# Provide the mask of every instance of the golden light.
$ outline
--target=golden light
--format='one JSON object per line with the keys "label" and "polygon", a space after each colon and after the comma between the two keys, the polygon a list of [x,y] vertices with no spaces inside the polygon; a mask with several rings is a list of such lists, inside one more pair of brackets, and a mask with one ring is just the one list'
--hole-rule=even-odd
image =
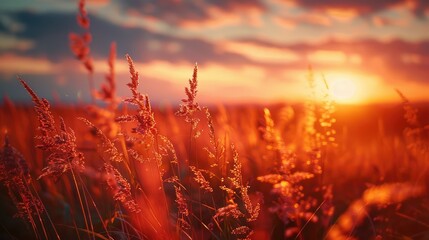
{"label": "golden light", "polygon": [[351,74],[334,74],[336,75],[327,76],[327,83],[329,87],[329,93],[333,100],[338,103],[346,103],[348,104],[361,103],[366,100],[361,91],[362,90],[359,85],[359,81],[358,77]]}
{"label": "golden light", "polygon": [[330,91],[331,95],[336,101],[341,102],[346,102],[353,101],[356,94],[356,85],[354,82],[349,79],[346,79],[342,80],[337,80],[331,81],[330,87]]}

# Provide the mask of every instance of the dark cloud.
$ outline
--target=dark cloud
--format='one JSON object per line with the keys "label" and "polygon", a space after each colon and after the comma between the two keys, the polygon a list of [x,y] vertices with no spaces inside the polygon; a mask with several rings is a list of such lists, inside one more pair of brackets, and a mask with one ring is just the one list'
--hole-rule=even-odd
{"label": "dark cloud", "polygon": [[[97,59],[107,60],[110,44],[113,40],[117,42],[118,58],[124,58],[125,54],[129,53],[136,62],[166,61],[171,62],[188,62],[191,70],[194,63],[197,62],[202,65],[208,62],[220,62],[231,66],[248,62],[246,58],[238,54],[218,51],[214,44],[200,39],[184,39],[152,32],[141,28],[120,26],[99,18],[91,16],[91,31],[93,38],[91,49],[93,56]],[[21,39],[29,39],[34,43],[34,47],[28,50],[0,49],[0,55],[15,55],[34,59],[45,58],[54,63],[70,60],[74,57],[69,48],[69,41],[68,37],[70,32],[78,32],[82,29],[77,26],[75,15],[70,13],[38,13],[25,11],[4,13],[14,21],[24,26],[23,30],[18,32],[12,31],[8,28],[0,28],[0,32]],[[11,73],[0,73],[0,96],[10,96],[13,100],[24,101],[29,99],[16,81],[15,74],[22,74],[40,95],[52,100],[54,88],[61,100],[72,102],[77,100],[77,95],[80,90],[84,101],[89,99],[85,75],[76,70],[79,66],[77,60],[69,62],[77,64],[68,66],[73,69],[66,69],[50,74],[26,74],[21,72]],[[182,94],[183,89],[161,79],[145,79],[145,89],[150,93],[155,92],[156,97],[152,100],[156,102],[167,101]],[[120,94],[124,96],[128,94],[125,84],[119,86]],[[127,74],[117,77],[123,79],[129,79]]]}
{"label": "dark cloud", "polygon": [[173,25],[173,26],[191,22],[199,22],[213,18],[210,14],[210,10],[215,9],[225,13],[234,13],[238,14],[247,10],[258,10],[262,11],[266,10],[266,6],[264,5],[262,0],[205,0],[201,1],[163,0],[150,1],[142,0],[130,0],[128,1],[118,1],[118,4],[122,7],[124,11],[128,12],[130,11],[134,13],[146,16],[150,16]]}
{"label": "dark cloud", "polygon": [[[0,21],[0,32],[7,32],[8,30],[7,26],[6,25],[3,21]],[[0,13],[1,15],[1,11]]]}
{"label": "dark cloud", "polygon": [[[123,27],[92,16],[91,19],[91,32],[93,36],[93,41],[91,45],[92,54],[97,58],[106,58],[108,54],[108,50],[111,42],[116,40],[118,48],[118,57],[124,56],[127,53],[131,54],[136,61],[146,62],[157,60],[164,60],[172,62],[185,61],[192,63],[197,62],[203,63],[209,61],[219,61],[232,64],[245,61],[245,59],[239,55],[230,53],[217,52],[215,46],[209,42],[198,39],[184,39],[156,33],[140,28]],[[4,30],[2,31],[20,38],[29,39],[35,43],[34,48],[30,49],[23,53],[26,56],[42,56],[54,61],[61,60],[72,57],[69,47],[69,41],[68,37],[70,32],[79,32],[76,22],[76,18],[74,14],[69,14],[47,13],[43,14],[30,12],[17,12],[8,14],[15,21],[25,26],[25,30],[15,33]]]}

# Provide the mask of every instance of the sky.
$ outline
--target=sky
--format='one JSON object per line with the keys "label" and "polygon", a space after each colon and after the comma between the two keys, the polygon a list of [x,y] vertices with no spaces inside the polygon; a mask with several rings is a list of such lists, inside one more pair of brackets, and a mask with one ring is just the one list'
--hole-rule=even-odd
{"label": "sky", "polygon": [[[130,95],[125,83],[130,82],[125,54],[129,54],[133,59],[141,78],[141,92],[148,94],[153,102],[159,104],[174,104],[184,97],[184,88],[192,74],[194,64],[198,63],[199,75],[198,98],[204,103],[254,103],[299,102],[309,98],[308,79],[310,65],[317,83],[324,87],[322,79],[326,79],[331,94],[336,102],[353,104],[396,102],[401,101],[394,89],[398,89],[413,101],[429,101],[429,0],[323,0],[86,0],[92,37],[90,54],[94,62],[94,78],[97,89],[104,80],[108,69],[107,61],[111,42],[117,43],[116,73],[118,94],[124,98]],[[71,52],[69,37],[71,32],[83,32],[76,22],[78,0],[2,0],[0,4],[0,97],[22,102],[31,100],[16,80],[17,74],[27,81],[39,95],[57,103],[84,102],[89,101],[88,76],[85,69]]]}

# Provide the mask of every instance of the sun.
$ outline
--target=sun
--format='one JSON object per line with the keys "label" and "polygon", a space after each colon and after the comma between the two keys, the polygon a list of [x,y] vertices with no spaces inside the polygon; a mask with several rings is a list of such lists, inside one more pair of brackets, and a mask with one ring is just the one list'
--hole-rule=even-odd
{"label": "sun", "polygon": [[332,81],[331,82],[329,86],[331,96],[337,101],[342,102],[348,102],[353,101],[355,100],[356,92],[356,84],[352,81],[350,79],[346,79],[340,80],[341,79],[336,79]]}
{"label": "sun", "polygon": [[359,91],[358,80],[353,76],[341,75],[332,76],[326,80],[329,88],[329,92],[334,101],[338,103],[347,103],[349,104],[362,102],[363,98],[359,96]]}

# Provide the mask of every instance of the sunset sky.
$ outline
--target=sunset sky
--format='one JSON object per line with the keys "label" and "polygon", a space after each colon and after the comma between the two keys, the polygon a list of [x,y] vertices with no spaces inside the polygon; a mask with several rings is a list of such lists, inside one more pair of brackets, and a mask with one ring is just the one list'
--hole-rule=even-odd
{"label": "sunset sky", "polygon": [[[399,98],[393,89],[398,88],[413,101],[429,100],[429,1],[425,0],[289,0],[89,0],[87,4],[93,37],[91,51],[95,64],[95,81],[99,86],[108,70],[107,64],[110,42],[117,42],[117,74],[119,95],[125,97],[129,95],[125,85],[129,80],[125,54],[130,53],[141,76],[141,92],[148,93],[154,103],[177,103],[184,95],[183,90],[192,74],[193,65],[197,62],[199,67],[199,97],[202,102],[266,103],[283,101],[296,102],[308,97],[307,81],[308,67],[312,66],[316,79],[325,77],[337,102],[346,103],[399,102]],[[6,95],[14,101],[26,101],[30,99],[16,80],[16,75],[22,76],[40,95],[49,99],[64,102],[88,101],[87,76],[85,70],[71,52],[69,46],[69,33],[81,31],[76,22],[77,0],[2,0],[0,4],[0,96],[2,100]]]}

